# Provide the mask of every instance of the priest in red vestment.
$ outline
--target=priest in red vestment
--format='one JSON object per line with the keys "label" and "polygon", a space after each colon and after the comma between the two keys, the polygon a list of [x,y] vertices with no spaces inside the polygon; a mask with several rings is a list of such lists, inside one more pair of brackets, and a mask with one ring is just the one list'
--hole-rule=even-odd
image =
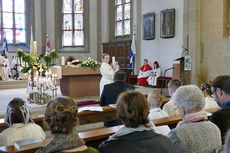
{"label": "priest in red vestment", "polygon": [[152,69],[152,67],[148,64],[148,60],[146,59],[144,59],[144,65],[140,68],[140,72],[138,76],[138,84],[141,85],[148,85],[147,79],[149,76]]}

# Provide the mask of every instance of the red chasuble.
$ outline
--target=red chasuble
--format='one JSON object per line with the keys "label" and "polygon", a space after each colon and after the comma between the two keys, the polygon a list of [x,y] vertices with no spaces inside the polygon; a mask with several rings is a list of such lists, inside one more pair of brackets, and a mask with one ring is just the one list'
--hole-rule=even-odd
{"label": "red chasuble", "polygon": [[143,85],[147,85],[148,84],[147,79],[150,74],[150,72],[152,69],[152,68],[149,64],[145,64],[147,65],[143,65],[140,69],[140,72],[138,76],[138,84]]}

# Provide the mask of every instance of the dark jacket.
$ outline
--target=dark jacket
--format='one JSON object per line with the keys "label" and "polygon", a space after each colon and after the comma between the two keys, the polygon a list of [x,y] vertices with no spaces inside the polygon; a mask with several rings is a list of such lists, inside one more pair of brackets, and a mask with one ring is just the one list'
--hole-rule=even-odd
{"label": "dark jacket", "polygon": [[152,130],[148,131],[135,132],[116,138],[110,139],[112,140],[107,140],[103,142],[99,145],[99,152],[102,153],[173,153],[173,146],[171,142],[167,137],[156,133]]}
{"label": "dark jacket", "polygon": [[210,121],[211,121],[218,126],[221,132],[222,143],[223,145],[225,143],[225,139],[227,132],[230,127],[230,103],[225,106],[225,107],[214,113],[213,114],[210,119]]}
{"label": "dark jacket", "polygon": [[[121,81],[115,81],[117,82],[105,85],[102,93],[100,99],[100,106],[106,106],[110,104],[115,104],[118,97],[121,93],[127,90],[133,90],[135,89],[133,85],[128,84]],[[104,122],[104,126],[116,126],[118,124],[117,121],[111,121],[107,122]]]}

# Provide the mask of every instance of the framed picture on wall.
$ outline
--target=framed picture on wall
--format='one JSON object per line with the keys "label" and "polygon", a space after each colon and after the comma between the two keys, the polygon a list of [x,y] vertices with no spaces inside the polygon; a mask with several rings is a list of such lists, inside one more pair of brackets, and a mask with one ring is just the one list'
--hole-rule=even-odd
{"label": "framed picture on wall", "polygon": [[150,40],[155,38],[155,13],[153,12],[145,14],[143,16],[143,39],[146,40]]}
{"label": "framed picture on wall", "polygon": [[160,28],[161,26],[160,37],[163,38],[172,38],[174,37],[175,29],[175,9],[169,9],[161,11],[160,20]]}

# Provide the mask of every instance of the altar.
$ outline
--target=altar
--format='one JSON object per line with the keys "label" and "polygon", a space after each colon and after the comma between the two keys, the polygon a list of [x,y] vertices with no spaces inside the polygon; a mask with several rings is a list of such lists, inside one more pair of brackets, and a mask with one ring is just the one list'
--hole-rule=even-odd
{"label": "altar", "polygon": [[65,66],[67,67],[62,67],[62,77],[60,80],[60,88],[63,96],[69,96],[73,98],[76,98],[90,96],[99,96],[99,87],[101,76],[99,67],[94,70],[92,68],[88,67],[77,67]]}

